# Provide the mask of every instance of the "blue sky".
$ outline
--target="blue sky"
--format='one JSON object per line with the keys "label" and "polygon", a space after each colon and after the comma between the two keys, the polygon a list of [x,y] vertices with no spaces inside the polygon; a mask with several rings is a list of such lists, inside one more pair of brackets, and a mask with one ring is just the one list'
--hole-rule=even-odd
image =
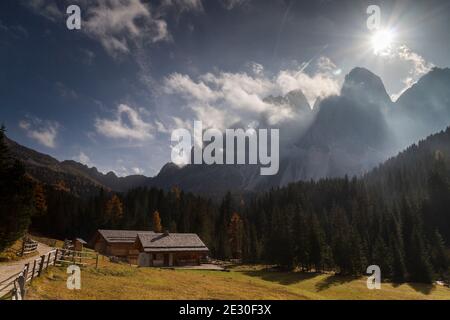
{"label": "blue sky", "polygon": [[[173,129],[192,126],[194,120],[202,120],[209,127],[226,128],[238,123],[245,126],[263,119],[272,126],[282,128],[285,123],[299,121],[288,109],[272,106],[263,100],[269,95],[282,95],[292,90],[301,89],[312,105],[317,100],[339,92],[345,74],[357,66],[366,67],[381,77],[393,99],[434,66],[448,67],[450,63],[450,45],[448,34],[450,27],[450,3],[446,1],[371,1],[321,0],[317,1],[245,0],[162,0],[158,1],[102,0],[2,0],[0,4],[0,119],[6,126],[10,137],[22,144],[60,159],[75,159],[104,172],[113,171],[120,175],[140,173],[153,177],[170,158],[170,134]],[[366,27],[366,9],[369,4],[380,4],[383,28],[392,30],[394,40],[386,54],[376,54],[371,43],[372,34]],[[69,4],[79,4],[82,15],[82,30],[67,30],[65,10]]]}

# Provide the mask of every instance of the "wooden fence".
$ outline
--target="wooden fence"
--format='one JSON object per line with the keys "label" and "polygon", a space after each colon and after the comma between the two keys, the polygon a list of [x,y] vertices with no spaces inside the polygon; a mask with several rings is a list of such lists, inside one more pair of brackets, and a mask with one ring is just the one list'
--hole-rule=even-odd
{"label": "wooden fence", "polygon": [[32,240],[33,239],[25,238],[23,240],[21,251],[21,256],[32,253],[36,251],[38,247],[38,243],[37,242]]}
{"label": "wooden fence", "polygon": [[50,265],[54,265],[58,254],[57,250],[53,250],[47,254],[42,256],[38,258],[33,261],[26,264],[21,271],[0,282],[0,297],[10,297],[14,300],[20,300],[24,298],[26,293],[26,283],[32,282],[34,278],[38,277],[43,273],[41,272],[50,266]]}
{"label": "wooden fence", "polygon": [[55,249],[31,262],[25,264],[21,271],[0,282],[0,299],[4,299],[21,300],[25,298],[26,294],[26,284],[33,281],[33,279],[40,276],[44,270],[53,265],[57,266],[72,265],[87,266],[89,262],[94,263],[96,268],[98,267],[98,254],[62,249]]}

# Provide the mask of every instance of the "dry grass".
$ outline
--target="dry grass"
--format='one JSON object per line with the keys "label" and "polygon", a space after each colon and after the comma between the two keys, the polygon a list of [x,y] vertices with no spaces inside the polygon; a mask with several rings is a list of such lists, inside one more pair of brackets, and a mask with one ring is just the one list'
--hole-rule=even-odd
{"label": "dry grass", "polygon": [[112,264],[105,259],[101,259],[99,269],[87,268],[82,271],[82,289],[78,291],[71,291],[66,288],[66,282],[67,276],[63,268],[51,268],[40,279],[36,279],[30,288],[28,295],[28,299],[82,299],[123,300],[167,299],[171,300],[182,299],[291,299],[299,300],[306,299],[450,299],[450,289],[444,287],[419,284],[405,284],[398,286],[388,283],[382,283],[382,290],[368,290],[364,278],[356,279],[323,274],[305,274],[293,272],[273,272],[265,270],[261,267],[241,267],[233,269],[229,272],[157,269],[153,268],[138,268],[123,264]]}
{"label": "dry grass", "polygon": [[64,244],[64,241],[53,239],[35,235],[30,235],[30,237],[34,240],[47,245],[48,246],[56,248],[62,248]]}
{"label": "dry grass", "polygon": [[0,263],[9,263],[15,261],[17,261],[34,256],[35,256],[39,253],[35,252],[22,256],[20,254],[22,247],[22,239],[18,239],[12,246],[0,253]]}

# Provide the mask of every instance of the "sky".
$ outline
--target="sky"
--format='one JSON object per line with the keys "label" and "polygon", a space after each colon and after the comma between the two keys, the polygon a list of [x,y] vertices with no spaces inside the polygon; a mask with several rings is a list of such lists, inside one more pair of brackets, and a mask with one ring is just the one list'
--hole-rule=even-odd
{"label": "sky", "polygon": [[[179,128],[191,129],[195,120],[201,120],[206,127],[223,129],[238,125],[248,127],[263,119],[272,127],[282,127],[297,120],[288,107],[275,106],[265,101],[265,97],[284,95],[293,90],[301,89],[312,106],[319,99],[338,94],[346,74],[355,67],[365,67],[381,77],[393,100],[434,67],[450,67],[450,2],[446,0],[412,1],[369,1],[323,0],[308,1],[266,0],[1,0],[0,8],[0,122],[6,125],[8,136],[21,144],[62,160],[75,160],[106,173],[112,171],[121,176],[135,174],[156,175],[164,164],[170,161],[172,130]],[[68,30],[66,8],[73,4],[81,7],[81,30]],[[368,5],[378,5],[381,10],[381,24],[378,31],[368,30]]]}

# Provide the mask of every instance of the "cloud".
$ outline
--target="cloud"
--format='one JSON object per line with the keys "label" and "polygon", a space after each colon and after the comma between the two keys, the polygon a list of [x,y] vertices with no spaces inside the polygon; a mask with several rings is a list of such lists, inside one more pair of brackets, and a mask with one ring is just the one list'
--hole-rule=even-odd
{"label": "cloud", "polygon": [[90,36],[99,40],[108,53],[114,56],[121,53],[126,53],[130,52],[130,46],[137,45],[139,41],[147,40],[154,42],[169,40],[170,37],[166,21],[154,17],[151,12],[149,7],[138,0],[106,0],[89,5],[87,13],[87,17],[83,24],[83,30]]}
{"label": "cloud", "polygon": [[263,119],[270,125],[279,125],[286,121],[293,121],[299,117],[298,110],[287,105],[271,103],[266,98],[271,95],[275,96],[284,95],[293,90],[302,90],[312,106],[316,100],[339,93],[340,86],[335,72],[337,68],[329,58],[323,57],[319,61],[316,72],[311,75],[307,74],[301,66],[288,70],[283,70],[272,76],[266,75],[263,65],[255,63],[247,64],[251,72],[242,72],[234,73],[217,71],[219,72],[202,74],[194,79],[185,74],[174,73],[166,77],[163,84],[163,93],[169,96],[176,97],[185,103],[185,107],[192,112],[192,117],[203,121],[204,125],[221,129],[228,128],[238,123],[246,124]]}
{"label": "cloud", "polygon": [[46,18],[51,21],[55,22],[58,20],[62,19],[64,15],[62,10],[59,9],[55,1],[41,0],[26,0],[21,2],[32,11]]}
{"label": "cloud", "polygon": [[138,167],[134,167],[131,169],[134,174],[138,175],[142,175],[144,174],[144,170]]}
{"label": "cloud", "polygon": [[92,166],[92,164],[91,160],[84,152],[80,151],[79,155],[73,157],[73,161],[74,160],[88,166]]}
{"label": "cloud", "polygon": [[294,70],[285,70],[280,72],[276,80],[284,95],[285,94],[294,90],[301,89],[311,106],[313,106],[317,99],[323,99],[329,96],[338,94],[341,86],[334,76],[326,72],[320,72],[316,73],[312,76],[304,72],[298,72]]}
{"label": "cloud", "polygon": [[183,13],[186,12],[203,12],[204,10],[203,5],[201,0],[163,0],[160,7],[160,10],[175,10],[178,16]]}
{"label": "cloud", "polygon": [[115,119],[96,119],[95,125],[97,132],[107,137],[114,138],[144,140],[152,138],[153,125],[144,121],[139,112],[125,104],[122,104],[118,106]]}
{"label": "cloud", "polygon": [[231,10],[238,7],[245,5],[247,5],[252,0],[222,0],[220,1],[222,5],[222,6],[228,10]]}
{"label": "cloud", "polygon": [[20,121],[19,123],[19,127],[26,132],[27,136],[35,140],[39,143],[49,148],[56,148],[56,141],[58,130],[60,126],[57,122],[46,121],[36,118],[34,118],[30,120],[29,119]]}
{"label": "cloud", "polygon": [[390,56],[390,59],[396,59],[404,63],[408,64],[409,70],[407,77],[403,79],[404,87],[401,91],[391,96],[392,100],[395,101],[407,90],[411,87],[424,75],[431,71],[434,66],[434,64],[430,62],[426,61],[426,59],[417,53],[413,51],[405,45],[400,45],[396,50],[394,54]]}
{"label": "cloud", "polygon": [[[171,38],[167,23],[160,14],[154,12],[165,12],[159,8],[151,11],[150,5],[139,0],[77,0],[73,1],[65,0],[29,0],[22,1],[23,5],[35,13],[44,17],[53,22],[65,18],[65,8],[71,4],[77,4],[87,9],[83,11],[82,31],[91,38],[98,40],[109,54],[116,57],[122,54],[127,54],[131,52],[134,47],[138,47],[145,43],[152,43],[171,40]],[[165,3],[164,7],[173,7],[177,4],[184,3],[184,10],[187,10],[194,5],[188,2],[197,2],[193,0],[189,1],[183,1],[179,0],[174,2],[171,6]]]}

